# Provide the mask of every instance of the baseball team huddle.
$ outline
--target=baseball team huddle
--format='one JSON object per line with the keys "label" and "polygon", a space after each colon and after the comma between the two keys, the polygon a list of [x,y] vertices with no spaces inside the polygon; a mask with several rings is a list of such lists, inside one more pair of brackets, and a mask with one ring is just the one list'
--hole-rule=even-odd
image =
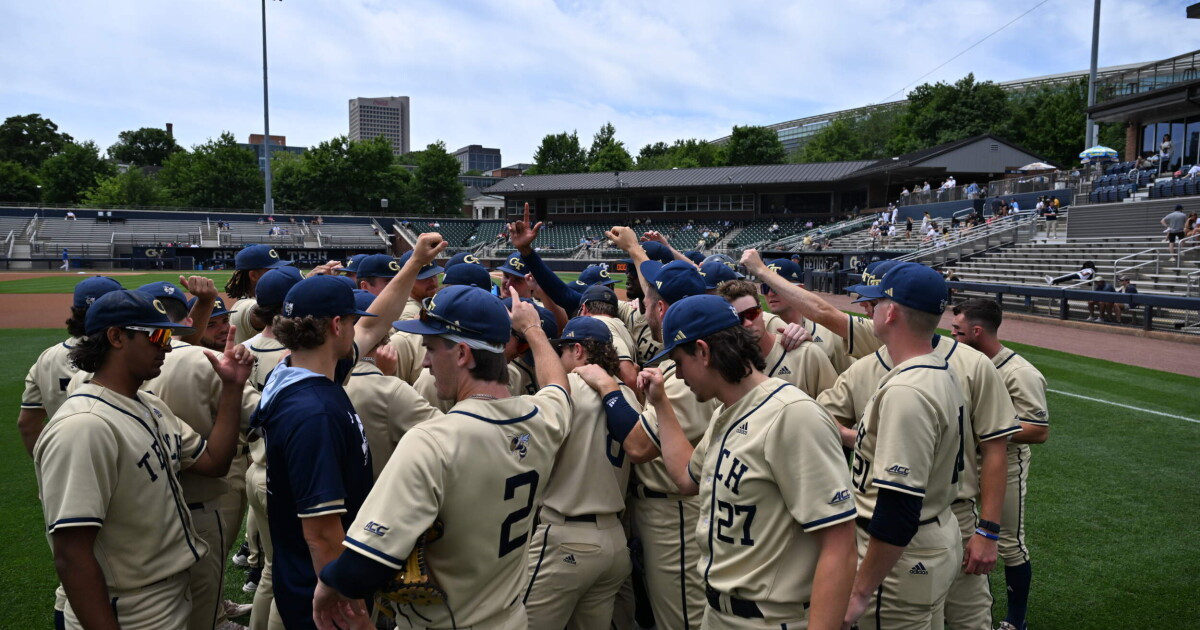
{"label": "baseball team huddle", "polygon": [[112,277],[94,276],[76,285],[66,341],[45,350],[28,373],[18,424],[34,467],[59,586],[55,600],[55,627],[210,630],[239,627],[223,596],[225,566],[243,522],[252,561],[263,566],[248,621],[251,628],[421,628],[579,630],[812,628],[993,630],[990,570],[1001,559],[1007,588],[1006,630],[1024,630],[1032,572],[1023,523],[1031,446],[1049,436],[1046,382],[1037,369],[998,340],[1002,311],[993,300],[972,299],[953,306],[952,338],[935,334],[949,295],[939,272],[914,262],[876,261],[851,289],[867,316],[848,315],[805,288],[796,262],[764,259],[751,248],[737,261],[721,256],[688,258],[659,234],[615,226],[605,235],[629,256],[625,300],[618,296],[606,266],[591,266],[574,281],[561,280],[533,249],[540,227],[526,218],[508,226],[515,251],[493,271],[466,253],[435,263],[447,245],[437,233],[424,233],[405,256],[364,255],[319,266],[305,277],[267,245],[241,249],[225,293],[238,302],[227,308],[211,280],[197,275],[126,290]]}

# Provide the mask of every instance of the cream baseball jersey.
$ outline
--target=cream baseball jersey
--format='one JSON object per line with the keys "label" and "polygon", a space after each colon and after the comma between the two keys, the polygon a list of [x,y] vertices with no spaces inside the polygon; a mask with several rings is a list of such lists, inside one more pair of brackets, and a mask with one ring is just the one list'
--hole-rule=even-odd
{"label": "cream baseball jersey", "polygon": [[243,343],[253,353],[253,364],[248,382],[257,390],[261,392],[266,385],[270,373],[282,360],[287,353],[287,349],[276,339],[272,337],[265,337],[260,333]]}
{"label": "cream baseball jersey", "polygon": [[399,319],[400,321],[419,318],[422,307],[421,303],[413,298],[409,297]]}
{"label": "cream baseball jersey", "polygon": [[572,412],[570,395],[559,386],[549,385],[534,395],[494,400],[471,398],[459,402],[449,413],[421,423],[406,433],[347,532],[345,547],[399,571],[418,537],[438,521],[444,534],[425,548],[430,573],[447,594],[446,605],[405,607],[400,610],[411,618],[419,618],[426,627],[451,627],[450,609],[457,627],[475,626],[506,612],[518,601],[529,578],[525,554],[535,514],[559,449],[569,432]]}
{"label": "cream baseball jersey", "polygon": [[532,395],[538,391],[536,380],[536,373],[533,367],[522,357],[518,357],[508,363],[509,381],[508,387],[511,396],[515,396]]}
{"label": "cream baseball jersey", "polygon": [[[846,346],[844,340],[825,327],[809,320],[805,320],[802,325],[808,332],[811,338],[811,342],[818,346],[826,355],[838,375],[844,372],[854,360],[846,352]],[[767,332],[776,333],[781,328],[786,328],[787,322],[775,314],[763,312],[764,324]]]}
{"label": "cream baseball jersey", "polygon": [[235,343],[240,344],[245,342],[259,333],[252,323],[252,314],[257,306],[257,300],[251,297],[246,297],[237,301],[230,314],[230,326],[236,326],[236,330],[234,339]]}
{"label": "cream baseball jersey", "polygon": [[851,472],[858,516],[870,519],[873,515],[879,487],[923,498],[920,520],[925,521],[945,513],[957,495],[967,456],[965,401],[956,377],[945,359],[933,353],[912,358],[896,366],[885,375],[868,403],[857,433]]}
{"label": "cream baseball jersey", "polygon": [[[701,403],[682,379],[677,376],[674,362],[668,359],[659,363],[664,379],[664,391],[671,404],[681,428],[689,441],[694,445],[702,438],[719,403],[715,399]],[[678,490],[666,470],[665,464],[660,456],[653,460],[635,465],[634,470],[639,481],[651,490],[669,494],[677,494]],[[640,417],[640,424],[649,436],[661,450],[661,443],[658,437],[659,428],[656,408],[652,405],[647,405]]]}
{"label": "cream baseball jersey", "polygon": [[345,386],[345,390],[361,420],[371,454],[374,474],[377,479],[402,436],[419,422],[441,415],[440,411],[434,408],[409,385],[401,380],[390,375],[385,375],[370,361],[361,358],[353,369]]}
{"label": "cream baseball jersey", "polygon": [[883,343],[876,334],[873,321],[869,318],[851,314],[847,314],[848,320],[848,334],[844,342],[846,353],[854,359],[862,358],[883,347]]}
{"label": "cream baseball jersey", "polygon": [[[1039,370],[1027,360],[1008,348],[1003,348],[991,359],[999,372],[1012,401],[1017,421],[1034,425],[1049,425],[1049,418],[1046,391],[1046,380]],[[1015,446],[1028,446],[1022,445],[1010,444],[1010,449]]]}
{"label": "cream baseball jersey", "polygon": [[141,391],[134,400],[92,383],[81,384],[53,416],[35,444],[34,458],[48,539],[59,529],[70,527],[99,527],[94,552],[109,589],[125,591],[144,587],[187,570],[209,550],[196,535],[177,476],[201,455],[207,444],[201,436],[177,418],[159,398]]}
{"label": "cream baseball jersey", "polygon": [[798,387],[813,399],[823,391],[833,386],[837,378],[837,374],[825,353],[815,343],[807,342],[790,351],[785,351],[778,338],[765,358],[766,366],[764,372],[767,376],[779,378]]}
{"label": "cream baseball jersey", "polygon": [[634,342],[636,355],[635,362],[643,367],[649,359],[657,354],[662,349],[662,344],[654,339],[652,331],[644,315],[629,302],[619,302],[618,311],[620,317],[625,324]]}
{"label": "cream baseball jersey", "polygon": [[856,512],[838,431],[833,420],[819,405],[796,387],[777,378],[769,378],[730,407],[719,410],[693,454],[687,472],[700,487],[701,510],[695,536],[703,551],[698,565],[708,585],[721,593],[760,603],[777,604],[778,608],[760,606],[768,623],[802,617],[810,599],[820,547],[811,534],[817,530],[855,518]]}
{"label": "cream baseball jersey", "polygon": [[632,335],[626,327],[623,321],[614,317],[602,316],[595,317],[607,326],[610,332],[612,339],[612,344],[619,360],[624,361],[628,361],[637,364],[636,351],[636,345],[633,340]]}
{"label": "cream baseball jersey", "polygon": [[48,417],[53,416],[67,396],[67,388],[77,369],[70,361],[69,354],[72,348],[82,340],[78,338],[70,338],[43,351],[29,370],[25,379],[25,388],[21,398],[21,409],[43,409]]}
{"label": "cream baseball jersey", "polygon": [[452,399],[439,399],[436,390],[436,384],[431,372],[428,368],[423,368],[421,373],[413,387],[424,399],[428,403],[443,413],[448,412],[456,402]]}
{"label": "cream baseball jersey", "polygon": [[[554,469],[548,481],[542,503],[562,516],[576,516],[594,514],[616,514],[624,509],[624,498],[630,472],[630,464],[620,443],[610,436],[602,398],[576,374],[569,374],[569,381],[574,411],[570,434],[558,452]],[[622,396],[635,411],[641,409],[632,390],[619,383]]]}
{"label": "cream baseball jersey", "polygon": [[397,376],[410,385],[414,385],[420,375],[425,356],[426,350],[422,344],[422,336],[416,334],[400,331],[394,331],[388,342],[395,350],[397,355]]}

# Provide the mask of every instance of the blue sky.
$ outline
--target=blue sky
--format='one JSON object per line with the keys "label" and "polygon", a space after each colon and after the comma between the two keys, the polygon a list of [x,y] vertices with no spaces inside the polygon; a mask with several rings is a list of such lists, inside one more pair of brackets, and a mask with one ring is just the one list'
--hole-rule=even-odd
{"label": "blue sky", "polygon": [[[577,129],[584,143],[607,120],[633,153],[650,141],[726,136],[733,124],[765,124],[878,102],[1035,5],[1041,0],[845,0],[835,3],[770,0],[458,1],[416,0],[287,0],[267,3],[272,133],[286,135],[290,145],[310,145],[347,132],[349,98],[406,95],[412,98],[412,148],[442,139],[451,151],[469,143],[502,148],[505,164],[529,160],[544,134]],[[65,133],[108,147],[122,130],[174,123],[177,140],[189,147],[228,129],[241,141],[263,129],[260,2],[256,0],[43,0],[0,3],[4,42],[0,49],[0,117],[37,112],[54,120]],[[1087,68],[1089,62],[1092,1],[1050,0],[1025,17],[924,80],[954,81],[972,71],[981,79],[1001,81]],[[1101,14],[1101,66],[1156,60],[1192,50],[1200,39],[1200,21],[1184,19],[1184,1],[1109,0]]]}

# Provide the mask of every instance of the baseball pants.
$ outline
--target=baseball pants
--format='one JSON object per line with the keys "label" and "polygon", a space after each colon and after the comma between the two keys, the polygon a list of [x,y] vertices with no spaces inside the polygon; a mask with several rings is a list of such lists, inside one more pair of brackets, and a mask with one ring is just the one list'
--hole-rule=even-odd
{"label": "baseball pants", "polygon": [[229,490],[219,498],[219,509],[227,525],[235,530],[227,534],[224,548],[221,553],[222,563],[230,556],[238,534],[236,528],[242,524],[245,516],[247,507],[246,484],[246,473],[249,463],[249,457],[245,444],[239,444],[237,453],[232,460],[228,474],[225,478],[229,486]]}
{"label": "baseball pants", "polygon": [[803,617],[795,622],[781,623],[769,623],[760,618],[744,618],[715,609],[711,606],[707,606],[705,611],[701,628],[705,630],[763,630],[768,629],[781,630],[806,630],[808,623],[807,617]]}
{"label": "baseball pants", "polygon": [[[988,575],[976,575],[965,573],[960,565],[946,600],[945,609],[945,622],[953,630],[989,630],[993,629],[991,612],[993,600]],[[963,548],[974,534],[977,526],[977,515],[974,501],[967,499],[953,501],[951,508],[957,521]]]}
{"label": "baseball pants", "polygon": [[[188,627],[188,620],[191,610],[191,601],[188,571],[180,573],[142,588],[128,591],[110,590],[108,594],[119,625],[122,630],[182,630]],[[68,602],[60,618],[56,620],[56,626],[69,630],[84,630]]]}
{"label": "baseball pants", "polygon": [[[246,473],[246,488],[250,515],[260,524],[256,538],[259,548],[263,568],[261,578],[255,591],[249,625],[250,630],[269,630],[273,607],[272,564],[273,547],[267,517],[266,467],[252,462]],[[282,628],[281,621],[275,627]]]}
{"label": "baseball pants", "polygon": [[224,558],[221,554],[227,534],[217,499],[205,502],[188,504],[192,521],[198,537],[204,541],[208,550],[190,570],[189,589],[192,603],[191,612],[187,626],[189,630],[211,630],[225,620],[223,602],[224,572]]}
{"label": "baseball pants", "polygon": [[524,597],[530,630],[607,630],[612,623],[617,593],[631,573],[632,567],[623,527],[616,515],[595,515],[595,522],[569,522],[549,508],[543,508],[528,553],[530,581]]}
{"label": "baseball pants", "polygon": [[639,488],[637,497],[631,503],[635,529],[642,542],[646,585],[657,628],[687,630],[700,628],[706,605],[703,581],[698,566],[701,551],[694,537],[699,515],[699,498],[694,496],[666,495],[666,498],[646,498],[644,489]]}
{"label": "baseball pants", "polygon": [[999,557],[1003,559],[1005,566],[1017,566],[1030,561],[1029,552],[1025,541],[1024,510],[1029,471],[1031,448],[1027,445],[1010,443],[1007,451],[1008,471],[1004,507],[1002,515],[1000,540],[998,542]]}
{"label": "baseball pants", "polygon": [[[921,526],[881,585],[872,596],[865,612],[858,622],[860,630],[942,630],[945,622],[943,609],[948,592],[956,574],[961,572],[962,546],[958,525],[950,511],[945,510],[936,522]],[[866,554],[869,538],[867,531],[861,526],[856,528],[860,561]]]}

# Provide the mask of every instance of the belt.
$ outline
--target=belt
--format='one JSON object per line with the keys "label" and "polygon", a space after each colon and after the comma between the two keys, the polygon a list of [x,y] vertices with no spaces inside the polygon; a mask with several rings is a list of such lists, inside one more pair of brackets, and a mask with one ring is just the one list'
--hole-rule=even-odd
{"label": "belt", "polygon": [[[764,618],[762,613],[755,602],[738,598],[730,595],[726,596],[729,603],[729,612],[737,617],[746,618]],[[710,606],[719,611],[721,610],[720,604],[721,594],[710,586],[706,585],[705,590],[706,597]]]}
{"label": "belt", "polygon": [[250,446],[247,444],[241,448],[240,453],[242,455],[248,455],[250,452]]}
{"label": "belt", "polygon": [[205,508],[204,502],[199,502],[197,503],[188,503],[186,507],[189,511],[202,510]]}
{"label": "belt", "polygon": [[[868,528],[871,519],[859,516],[861,517],[856,517],[855,521],[856,525],[864,530]],[[918,526],[922,526],[934,523],[938,523],[940,522],[937,516],[918,522]]]}
{"label": "belt", "polygon": [[660,499],[667,499],[671,497],[668,494],[650,489],[640,482],[635,487],[635,495],[643,498]]}
{"label": "belt", "polygon": [[578,522],[597,523],[597,516],[594,514],[583,514],[585,515],[571,516],[564,516],[563,519],[567,522]]}

